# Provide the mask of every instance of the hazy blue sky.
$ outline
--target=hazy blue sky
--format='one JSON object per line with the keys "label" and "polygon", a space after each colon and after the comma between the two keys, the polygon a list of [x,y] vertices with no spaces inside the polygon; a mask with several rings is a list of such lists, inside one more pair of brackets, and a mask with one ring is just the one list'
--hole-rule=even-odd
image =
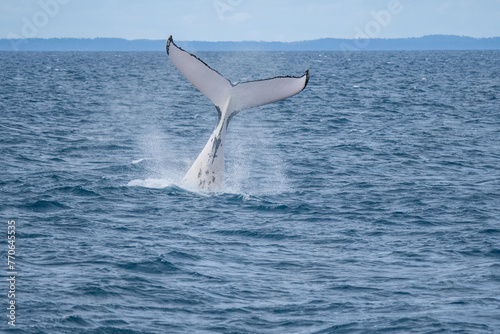
{"label": "hazy blue sky", "polygon": [[0,0],[0,38],[31,37],[47,38],[52,37],[76,37],[80,38],[115,37],[130,39],[165,39],[171,34],[178,40],[236,41],[247,40],[280,41],[295,41],[330,37],[341,38],[372,37],[390,38],[395,37],[416,37],[431,34],[451,34],[478,37],[489,37],[500,36],[500,0],[210,0],[7,0]]}

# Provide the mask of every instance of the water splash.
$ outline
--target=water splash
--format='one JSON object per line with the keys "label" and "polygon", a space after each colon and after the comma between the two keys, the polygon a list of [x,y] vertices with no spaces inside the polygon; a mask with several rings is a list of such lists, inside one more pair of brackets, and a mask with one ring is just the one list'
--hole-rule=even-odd
{"label": "water splash", "polygon": [[[278,147],[276,139],[272,132],[271,126],[262,119],[254,121],[250,111],[249,115],[242,115],[241,119],[233,121],[229,128],[227,142],[228,151],[226,165],[226,170],[225,191],[229,193],[256,195],[272,195],[287,192],[291,190],[291,186],[287,177],[285,167],[287,163]],[[262,113],[264,110],[257,109],[255,113]]]}
{"label": "water splash", "polygon": [[166,188],[172,186],[180,186],[184,171],[188,162],[179,159],[179,155],[170,143],[171,141],[171,136],[154,124],[150,124],[146,132],[140,137],[139,142],[143,157],[132,161],[131,163],[141,168],[141,173],[143,177],[129,181],[128,186],[139,186],[148,188],[159,189]]}

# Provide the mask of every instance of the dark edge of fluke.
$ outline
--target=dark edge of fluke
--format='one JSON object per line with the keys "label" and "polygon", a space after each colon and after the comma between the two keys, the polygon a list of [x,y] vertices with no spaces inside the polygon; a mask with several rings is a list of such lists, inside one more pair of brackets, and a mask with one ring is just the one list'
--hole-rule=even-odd
{"label": "dark edge of fluke", "polygon": [[[167,40],[166,47],[166,48],[167,55],[169,55],[169,49],[170,43],[173,43],[173,38],[171,34]],[[175,43],[174,44],[175,46]]]}
{"label": "dark edge of fluke", "polygon": [[304,90],[306,87],[309,81],[310,75],[310,71],[308,68],[306,71],[306,80],[304,86],[302,90]]}
{"label": "dark edge of fluke", "polygon": [[167,55],[169,55],[169,50],[170,44],[172,44],[177,48],[182,51],[185,52],[191,56],[195,58],[202,63],[208,68],[216,73],[220,76],[227,80],[232,86],[234,86],[230,80],[225,77],[220,73],[216,70],[211,67],[202,60],[195,55],[183,49],[176,44],[175,43],[173,40],[173,39],[172,35],[170,35],[167,41],[167,47],[166,45],[167,51]]}

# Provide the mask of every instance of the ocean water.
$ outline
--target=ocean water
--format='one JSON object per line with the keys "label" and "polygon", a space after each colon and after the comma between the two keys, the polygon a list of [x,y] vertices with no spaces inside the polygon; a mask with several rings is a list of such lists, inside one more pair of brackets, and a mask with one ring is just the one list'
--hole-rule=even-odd
{"label": "ocean water", "polygon": [[[500,333],[500,51],[447,52],[323,52],[257,53],[245,52],[199,53],[199,57],[234,82],[266,78],[277,75],[302,75],[307,68],[312,72],[308,87],[291,99],[239,113],[229,124],[226,151],[226,184],[216,193],[184,189],[181,179],[206,142],[217,121],[216,109],[173,67],[165,53],[16,53],[0,52],[0,194],[2,281],[0,285],[0,332],[11,333]],[[7,324],[7,220],[16,220],[16,328]]]}

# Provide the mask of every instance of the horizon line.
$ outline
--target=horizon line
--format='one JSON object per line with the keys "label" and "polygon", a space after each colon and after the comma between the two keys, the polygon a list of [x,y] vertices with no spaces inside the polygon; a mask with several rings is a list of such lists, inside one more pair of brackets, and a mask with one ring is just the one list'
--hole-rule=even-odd
{"label": "horizon line", "polygon": [[[427,34],[427,35],[403,37],[389,37],[385,38],[381,37],[371,38],[351,38],[327,37],[290,41],[281,41],[277,40],[273,41],[255,40],[220,40],[216,41],[200,40],[191,39],[193,40],[179,39],[178,42],[191,42],[214,43],[246,43],[250,42],[259,43],[284,43],[286,44],[333,39],[334,40],[387,40],[410,39],[415,39],[429,37],[455,37],[475,39],[491,39],[500,38],[500,36],[488,37],[474,37],[466,35],[442,34]],[[130,39],[121,37],[35,37],[31,38],[0,38],[0,40],[30,40],[69,39],[91,40],[100,39],[116,39],[128,41],[165,41],[169,38],[167,37],[163,39],[139,38]]]}

